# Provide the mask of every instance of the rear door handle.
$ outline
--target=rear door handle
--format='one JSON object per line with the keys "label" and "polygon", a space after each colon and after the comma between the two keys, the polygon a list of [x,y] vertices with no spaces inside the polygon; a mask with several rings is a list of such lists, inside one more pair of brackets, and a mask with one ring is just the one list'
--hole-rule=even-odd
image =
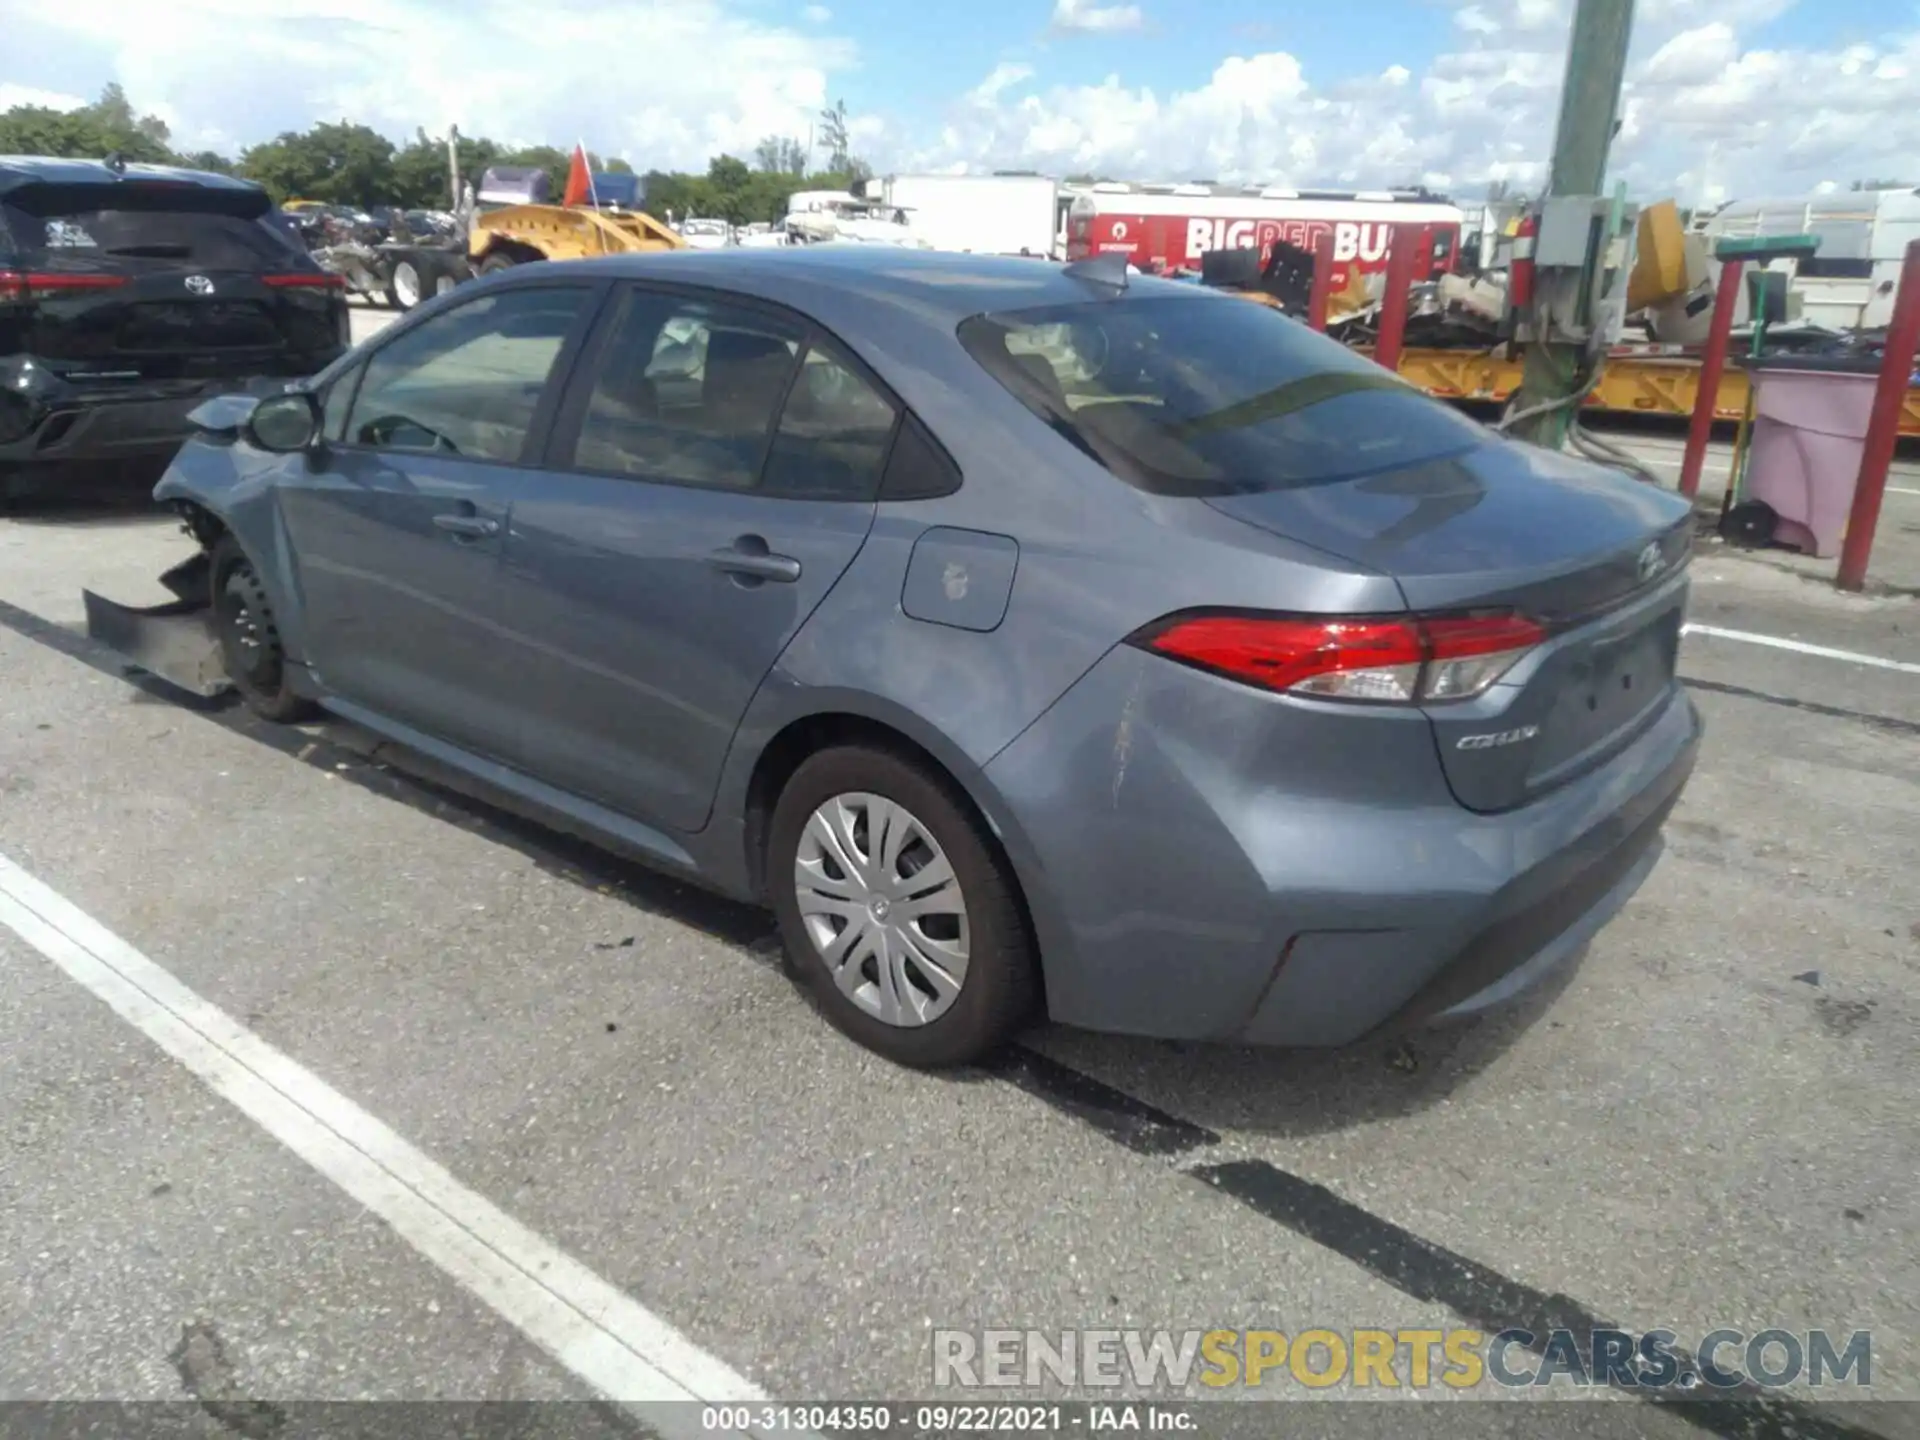
{"label": "rear door handle", "polygon": [[449,514],[438,514],[432,517],[435,526],[457,536],[469,538],[484,538],[497,535],[501,527],[498,521],[490,518],[474,515],[453,513]]}
{"label": "rear door handle", "polygon": [[802,568],[800,562],[792,557],[770,553],[759,537],[743,536],[734,546],[713,551],[707,558],[709,566],[737,576],[792,584],[801,578]]}

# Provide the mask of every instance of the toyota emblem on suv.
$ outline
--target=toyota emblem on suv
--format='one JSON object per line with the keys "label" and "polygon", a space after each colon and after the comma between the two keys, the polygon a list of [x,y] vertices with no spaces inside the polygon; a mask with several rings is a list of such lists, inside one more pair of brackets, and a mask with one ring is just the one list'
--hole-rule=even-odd
{"label": "toyota emblem on suv", "polygon": [[215,287],[213,281],[208,276],[195,274],[186,277],[184,281],[185,288],[191,293],[198,295],[208,295],[213,293]]}

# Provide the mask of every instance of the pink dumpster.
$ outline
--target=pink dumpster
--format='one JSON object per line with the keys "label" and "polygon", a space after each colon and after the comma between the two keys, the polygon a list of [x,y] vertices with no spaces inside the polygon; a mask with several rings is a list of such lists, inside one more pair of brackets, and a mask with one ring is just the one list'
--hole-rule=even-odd
{"label": "pink dumpster", "polygon": [[1781,357],[1746,364],[1755,392],[1755,421],[1751,435],[1745,499],[1767,504],[1779,516],[1773,539],[1820,558],[1837,554],[1846,530],[1876,388],[1876,374],[1858,361]]}

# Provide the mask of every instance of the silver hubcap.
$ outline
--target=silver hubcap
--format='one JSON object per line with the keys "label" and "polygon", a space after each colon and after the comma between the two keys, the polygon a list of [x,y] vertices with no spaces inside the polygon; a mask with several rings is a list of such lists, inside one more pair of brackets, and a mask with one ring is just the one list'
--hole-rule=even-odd
{"label": "silver hubcap", "polygon": [[394,277],[394,287],[396,295],[403,304],[410,307],[418,302],[420,289],[417,274],[411,265],[404,262],[395,268]]}
{"label": "silver hubcap", "polygon": [[899,804],[877,795],[859,793],[836,796],[815,810],[801,836],[793,868],[798,907],[810,939],[840,991],[869,1014],[890,1025],[913,1028],[934,1021],[950,1007],[964,984],[969,952],[968,916],[959,883],[943,850],[917,818]]}

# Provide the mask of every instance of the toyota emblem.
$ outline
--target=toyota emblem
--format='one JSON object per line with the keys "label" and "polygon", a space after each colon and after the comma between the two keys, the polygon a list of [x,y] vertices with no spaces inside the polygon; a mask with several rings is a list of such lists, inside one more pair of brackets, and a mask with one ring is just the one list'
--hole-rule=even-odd
{"label": "toyota emblem", "polygon": [[195,274],[186,277],[184,281],[185,288],[191,293],[198,295],[208,295],[214,292],[214,283],[208,276]]}
{"label": "toyota emblem", "polygon": [[1655,578],[1665,566],[1661,549],[1658,543],[1650,543],[1640,552],[1637,563],[1637,573],[1639,582],[1643,584]]}

